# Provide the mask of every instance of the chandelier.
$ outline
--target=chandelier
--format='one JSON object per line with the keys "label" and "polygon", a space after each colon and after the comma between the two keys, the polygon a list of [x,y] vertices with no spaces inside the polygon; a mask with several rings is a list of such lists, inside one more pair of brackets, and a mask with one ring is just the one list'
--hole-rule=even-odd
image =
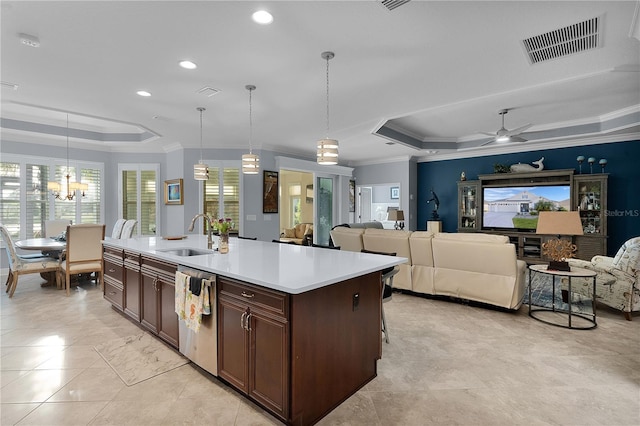
{"label": "chandelier", "polygon": [[242,155],[242,170],[243,174],[247,174],[251,175],[259,173],[259,156],[252,153],[252,141],[253,137],[252,122],[252,91],[256,89],[256,85],[246,85],[245,87],[249,92],[249,153]]}
{"label": "chandelier", "polygon": [[67,113],[66,120],[66,125],[67,129],[66,136],[66,160],[67,164],[66,169],[66,176],[65,174],[67,192],[65,196],[61,191],[62,187],[61,183],[56,181],[49,181],[47,185],[47,189],[50,190],[55,199],[64,200],[73,200],[76,195],[77,191],[81,191],[81,196],[85,197],[85,191],[88,190],[88,184],[79,182],[70,182],[69,151],[69,118]]}
{"label": "chandelier", "polygon": [[199,181],[203,181],[208,180],[209,176],[209,172],[208,167],[203,161],[202,148],[203,150],[203,142],[202,131],[203,133],[202,117],[203,111],[207,110],[203,107],[199,107],[195,109],[200,112],[200,159],[198,163],[194,165],[194,179]]}
{"label": "chandelier", "polygon": [[335,57],[335,53],[328,51],[321,53],[321,57],[326,60],[326,127],[327,137],[318,141],[317,144],[317,163],[321,165],[334,165],[338,164],[338,141],[334,139],[330,139],[328,135],[329,133],[329,60]]}

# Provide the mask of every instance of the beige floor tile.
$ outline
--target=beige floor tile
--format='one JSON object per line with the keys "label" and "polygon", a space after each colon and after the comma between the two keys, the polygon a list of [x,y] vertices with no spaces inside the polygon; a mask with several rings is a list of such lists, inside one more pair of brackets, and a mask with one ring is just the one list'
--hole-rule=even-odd
{"label": "beige floor tile", "polygon": [[103,401],[99,402],[65,402],[45,403],[41,405],[20,421],[19,425],[48,426],[62,426],[85,425],[89,423],[103,408],[108,402]]}
{"label": "beige floor tile", "polygon": [[66,369],[62,370],[34,370],[20,377],[0,390],[0,399],[3,403],[8,402],[19,403],[40,402],[44,402],[83,371],[82,369]]}
{"label": "beige floor tile", "polygon": [[103,408],[89,424],[94,425],[110,425],[155,426],[160,425],[170,412],[173,404],[167,404],[166,401],[138,401],[111,401]]}
{"label": "beige floor tile", "polygon": [[0,406],[0,425],[12,425],[16,424],[34,410],[41,404],[37,403],[26,403],[22,404],[16,403],[2,403]]}
{"label": "beige floor tile", "polygon": [[111,401],[126,386],[114,371],[110,369],[96,369],[88,368],[76,376],[46,401],[49,402],[55,402],[78,401],[84,402],[99,401]]}

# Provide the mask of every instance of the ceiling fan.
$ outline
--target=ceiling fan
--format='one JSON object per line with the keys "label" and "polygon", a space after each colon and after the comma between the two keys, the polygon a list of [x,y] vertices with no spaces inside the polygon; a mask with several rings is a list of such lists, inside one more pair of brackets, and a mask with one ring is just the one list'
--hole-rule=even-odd
{"label": "ceiling fan", "polygon": [[492,137],[494,138],[484,143],[481,146],[496,142],[496,143],[517,142],[524,142],[528,140],[518,136],[520,134],[533,125],[531,124],[527,124],[518,128],[511,130],[506,129],[504,123],[504,116],[508,113],[508,109],[503,109],[497,113],[502,116],[502,126],[496,133],[480,132],[481,133]]}

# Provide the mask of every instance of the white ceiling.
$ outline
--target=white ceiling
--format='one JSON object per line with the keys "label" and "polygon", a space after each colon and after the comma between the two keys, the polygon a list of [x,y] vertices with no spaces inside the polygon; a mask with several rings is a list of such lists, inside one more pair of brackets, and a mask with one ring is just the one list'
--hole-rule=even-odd
{"label": "white ceiling", "polygon": [[[537,149],[546,145],[640,138],[640,37],[637,1],[412,1],[390,12],[375,0],[354,1],[122,1],[1,1],[1,81],[19,85],[17,90],[2,86],[2,139],[64,145],[68,112],[74,146],[100,150],[151,152],[200,147],[199,106],[204,106],[204,148],[249,148],[249,112],[247,83],[258,86],[253,93],[254,146],[315,158],[315,141],[326,136],[325,65],[320,52],[331,50],[337,55],[330,62],[330,136],[340,141],[340,164],[355,164],[399,157],[440,158]],[[602,47],[531,66],[520,43],[523,39],[599,16],[602,20]],[[478,146],[489,139],[479,132],[494,132],[501,126],[498,110],[508,108],[504,126],[510,129],[533,123],[523,136],[531,141],[519,144]],[[249,16],[260,7],[272,12],[275,21],[269,26],[257,25]],[[39,38],[40,48],[28,47],[20,43],[20,32]],[[388,146],[389,139],[373,134],[380,127],[394,130],[397,143]],[[190,72],[177,66],[180,59],[190,59],[199,65]],[[211,98],[196,92],[206,85],[222,91]],[[146,99],[135,94],[142,89],[153,93]]]}

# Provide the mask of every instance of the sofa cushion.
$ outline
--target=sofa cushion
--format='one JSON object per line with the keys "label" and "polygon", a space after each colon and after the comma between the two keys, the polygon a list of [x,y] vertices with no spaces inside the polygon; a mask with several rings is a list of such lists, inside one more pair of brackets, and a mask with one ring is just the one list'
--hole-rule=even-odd
{"label": "sofa cushion", "polygon": [[295,228],[285,228],[284,231],[284,237],[287,238],[296,238],[296,235]]}
{"label": "sofa cushion", "polygon": [[407,258],[407,262],[399,265],[399,271],[394,280],[394,287],[401,289],[412,290],[411,265],[412,260],[409,243],[409,238],[412,233],[410,231],[382,229],[366,228],[362,237],[364,249],[372,251],[397,253],[397,256]]}
{"label": "sofa cushion", "polygon": [[335,246],[339,246],[342,250],[360,252],[363,248],[362,236],[364,232],[364,228],[355,228],[337,227],[330,231],[331,237]]}

